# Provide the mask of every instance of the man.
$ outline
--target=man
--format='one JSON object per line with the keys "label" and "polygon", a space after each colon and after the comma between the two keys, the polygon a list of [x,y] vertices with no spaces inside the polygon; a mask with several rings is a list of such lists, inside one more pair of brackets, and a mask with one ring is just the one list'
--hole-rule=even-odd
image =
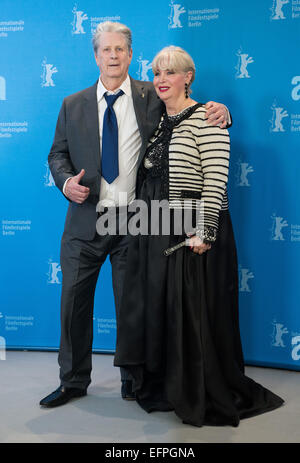
{"label": "man", "polygon": [[[49,156],[49,166],[56,184],[70,202],[61,244],[61,267],[63,276],[61,304],[61,337],[58,361],[60,366],[60,387],[40,402],[43,407],[53,407],[67,403],[71,398],[84,396],[90,383],[92,348],[92,318],[95,289],[100,268],[109,254],[111,263],[117,322],[118,317],[127,249],[128,236],[116,235],[99,236],[96,232],[97,211],[96,206],[99,201],[103,207],[116,209],[117,214],[134,200],[137,169],[145,151],[148,140],[158,125],[163,109],[163,105],[156,94],[152,83],[132,80],[127,73],[132,59],[131,30],[119,23],[104,22],[98,25],[93,41],[96,62],[100,70],[100,78],[93,86],[66,98],[59,113],[54,140]],[[207,115],[211,123],[226,125],[227,109],[224,105],[209,102]],[[121,369],[122,395],[124,399],[135,399],[126,370]],[[117,148],[117,163],[112,162]],[[126,193],[120,200],[119,193]]]}

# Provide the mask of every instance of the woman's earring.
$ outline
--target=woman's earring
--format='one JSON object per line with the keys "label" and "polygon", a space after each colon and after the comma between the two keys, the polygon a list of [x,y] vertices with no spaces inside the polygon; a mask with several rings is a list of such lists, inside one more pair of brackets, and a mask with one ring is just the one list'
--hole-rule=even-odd
{"label": "woman's earring", "polygon": [[189,97],[188,90],[188,85],[189,84],[185,83],[185,98],[188,98]]}

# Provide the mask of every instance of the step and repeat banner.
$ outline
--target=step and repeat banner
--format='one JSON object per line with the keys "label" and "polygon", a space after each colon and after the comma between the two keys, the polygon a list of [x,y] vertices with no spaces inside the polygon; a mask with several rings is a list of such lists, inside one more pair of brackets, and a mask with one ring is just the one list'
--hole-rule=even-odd
{"label": "step and repeat banner", "polygon": [[[91,42],[92,35],[98,23],[107,20],[125,22],[133,31],[133,58],[129,74],[134,78],[147,81],[153,78],[151,63],[156,53],[164,46],[174,44],[185,48],[194,59],[197,71],[192,96],[202,102],[213,100],[225,103],[231,111],[234,123],[230,130],[232,146],[229,188],[230,204],[239,256],[240,323],[246,363],[300,370],[300,296],[299,273],[300,251],[300,150],[300,67],[299,54],[300,0],[255,0],[242,2],[234,0],[156,0],[143,4],[137,1],[55,0],[1,0],[0,21],[0,174],[1,266],[0,346],[8,348],[43,349],[57,349],[59,342],[61,275],[59,255],[67,201],[55,186],[47,162],[59,110],[64,97],[92,85],[99,78]],[[95,298],[94,325],[94,351],[114,352],[116,329],[110,264],[108,260],[101,271]]]}

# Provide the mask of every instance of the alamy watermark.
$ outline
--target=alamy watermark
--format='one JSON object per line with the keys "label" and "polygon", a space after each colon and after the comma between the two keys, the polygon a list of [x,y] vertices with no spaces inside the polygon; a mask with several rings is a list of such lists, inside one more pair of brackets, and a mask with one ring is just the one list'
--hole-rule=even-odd
{"label": "alamy watermark", "polygon": [[184,199],[180,198],[177,200],[153,200],[148,203],[139,199],[135,200],[126,207],[126,193],[120,193],[118,204],[124,204],[124,206],[118,207],[106,207],[100,200],[96,209],[99,215],[96,225],[97,233],[101,236],[108,235],[150,235],[154,236],[163,235],[196,235],[202,238],[204,229],[204,201],[196,199]]}
{"label": "alamy watermark", "polygon": [[0,361],[2,360],[6,360],[6,341],[4,337],[0,336]]}

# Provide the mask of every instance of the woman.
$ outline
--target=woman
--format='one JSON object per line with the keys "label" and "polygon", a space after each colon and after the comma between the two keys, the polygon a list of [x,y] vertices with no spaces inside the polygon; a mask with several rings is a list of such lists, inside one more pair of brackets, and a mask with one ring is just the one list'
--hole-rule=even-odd
{"label": "woman", "polygon": [[[182,48],[170,46],[158,53],[153,62],[154,84],[157,94],[165,104],[166,111],[157,130],[151,139],[138,173],[137,197],[147,203],[149,212],[148,221],[150,235],[131,236],[118,332],[115,365],[127,367],[134,378],[133,385],[138,403],[148,412],[156,410],[173,410],[184,422],[197,426],[205,424],[238,426],[240,419],[275,409],[283,403],[282,399],[244,375],[244,367],[238,320],[238,279],[236,249],[228,207],[226,186],[227,184],[230,148],[228,131],[207,125],[204,107],[190,97],[190,86],[195,76],[195,67],[192,59]],[[169,200],[162,216],[169,210],[171,233],[164,233],[163,218],[153,220],[156,200]],[[178,232],[179,211],[191,212],[193,223]],[[164,251],[184,242],[189,235],[189,246],[181,246],[167,257]]]}

